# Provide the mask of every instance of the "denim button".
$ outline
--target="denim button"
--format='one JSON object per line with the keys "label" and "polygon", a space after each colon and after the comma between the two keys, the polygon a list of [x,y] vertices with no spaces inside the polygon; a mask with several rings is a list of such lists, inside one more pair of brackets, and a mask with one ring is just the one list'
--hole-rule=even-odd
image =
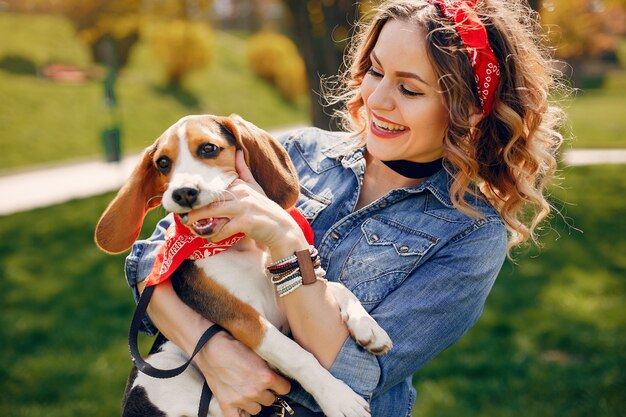
{"label": "denim button", "polygon": [[379,240],[379,236],[377,234],[373,234],[372,236],[371,234],[371,241],[375,242]]}
{"label": "denim button", "polygon": [[332,232],[330,236],[332,240],[336,241],[339,240],[340,237],[338,233],[334,232]]}
{"label": "denim button", "polygon": [[388,203],[387,201],[383,201],[378,204],[378,207],[382,209],[386,207],[387,207]]}
{"label": "denim button", "polygon": [[408,252],[409,248],[408,246],[404,245],[399,248],[399,252],[404,253]]}

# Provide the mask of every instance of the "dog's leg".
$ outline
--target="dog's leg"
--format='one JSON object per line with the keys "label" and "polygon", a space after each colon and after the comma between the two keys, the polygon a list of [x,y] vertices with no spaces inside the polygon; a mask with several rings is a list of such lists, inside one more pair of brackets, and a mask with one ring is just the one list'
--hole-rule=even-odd
{"label": "dog's leg", "polygon": [[315,357],[292,340],[281,333],[274,326],[268,325],[262,343],[254,350],[265,360],[288,376],[297,380],[307,392],[313,396],[320,406],[326,417],[370,417],[368,403],[343,382],[331,375],[326,369],[321,366]]}
{"label": "dog's leg", "polygon": [[379,355],[388,352],[392,347],[392,342],[387,334],[365,310],[356,296],[344,286],[338,283],[328,282],[327,285],[338,304],[340,309],[342,319],[348,328],[351,335],[357,343],[372,353]]}
{"label": "dog's leg", "polygon": [[326,369],[322,367],[314,356],[282,333],[272,324],[248,304],[238,299],[215,281],[204,276],[204,273],[191,262],[184,262],[172,276],[172,282],[175,290],[184,302],[208,319],[219,324],[230,332],[232,336],[256,352],[271,365],[286,375],[297,380],[316,400],[327,417],[369,417],[368,405],[366,401],[341,381],[333,377]]}

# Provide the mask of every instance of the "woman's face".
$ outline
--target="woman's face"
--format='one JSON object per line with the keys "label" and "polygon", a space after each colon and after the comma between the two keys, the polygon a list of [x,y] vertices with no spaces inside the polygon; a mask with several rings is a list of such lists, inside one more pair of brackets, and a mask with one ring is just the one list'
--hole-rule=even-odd
{"label": "woman's face", "polygon": [[371,67],[363,79],[361,90],[368,121],[367,134],[367,150],[374,157],[380,160],[408,160],[418,162],[429,162],[441,157],[443,138],[448,122],[448,112],[443,102],[443,96],[438,92],[436,76],[426,52],[426,38],[423,30],[407,22],[392,19],[384,25],[377,41],[370,55]]}

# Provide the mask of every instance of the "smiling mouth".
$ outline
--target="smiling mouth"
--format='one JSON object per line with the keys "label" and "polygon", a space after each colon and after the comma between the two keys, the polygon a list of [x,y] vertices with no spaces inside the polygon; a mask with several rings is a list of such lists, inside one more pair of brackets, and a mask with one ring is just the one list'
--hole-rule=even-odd
{"label": "smiling mouth", "polygon": [[372,117],[372,123],[375,128],[383,132],[392,133],[399,133],[403,132],[408,129],[404,126],[382,121]]}

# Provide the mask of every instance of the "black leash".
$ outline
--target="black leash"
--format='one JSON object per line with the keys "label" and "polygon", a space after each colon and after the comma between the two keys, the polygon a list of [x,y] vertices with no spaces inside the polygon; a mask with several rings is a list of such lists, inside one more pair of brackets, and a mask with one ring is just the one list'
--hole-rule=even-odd
{"label": "black leash", "polygon": [[[131,357],[138,370],[149,376],[162,379],[174,377],[184,372],[191,363],[196,355],[209,340],[220,331],[226,331],[225,329],[216,324],[207,329],[200,338],[189,360],[177,368],[166,370],[155,368],[143,359],[138,348],[138,335],[141,323],[146,313],[149,302],[154,292],[155,286],[149,286],[144,289],[137,304],[136,309],[131,322],[129,333],[129,348]],[[212,395],[207,383],[204,381],[198,412],[198,417],[207,417],[209,405]]]}
{"label": "black leash", "polygon": [[[156,286],[149,286],[144,289],[139,298],[131,323],[129,332],[128,343],[131,357],[135,365],[139,371],[149,376],[162,379],[174,377],[179,375],[184,372],[205,344],[218,332],[227,330],[216,324],[213,325],[205,331],[198,341],[194,350],[188,361],[176,368],[166,370],[155,368],[143,359],[138,348],[138,336],[141,323],[146,314],[148,305],[153,294]],[[198,417],[208,417],[209,404],[212,398],[212,393],[206,381],[204,381],[198,409]],[[273,407],[276,416],[285,416],[285,411],[290,415],[294,415],[294,411],[284,399],[277,397]],[[304,413],[303,417],[308,414]]]}

